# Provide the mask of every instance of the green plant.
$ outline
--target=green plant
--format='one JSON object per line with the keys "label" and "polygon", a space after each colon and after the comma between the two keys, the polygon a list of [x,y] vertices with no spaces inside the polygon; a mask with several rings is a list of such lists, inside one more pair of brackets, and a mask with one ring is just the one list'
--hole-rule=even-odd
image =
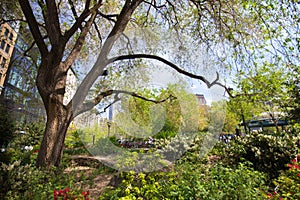
{"label": "green plant", "polygon": [[280,175],[274,182],[276,186],[275,190],[267,195],[269,198],[278,199],[300,199],[300,163],[296,156],[296,159],[292,159],[292,163],[288,164],[287,163],[288,170],[283,171]]}
{"label": "green plant", "polygon": [[284,132],[261,132],[263,133],[256,132],[252,132],[248,134],[244,137],[238,137],[235,141],[231,141],[229,145],[220,144],[216,145],[214,152],[221,156],[224,163],[226,163],[229,165],[235,165],[241,161],[250,161],[253,165],[254,169],[267,173],[271,179],[275,178],[279,175],[280,171],[286,169],[285,163],[287,163],[295,156],[297,151],[297,147],[300,143],[300,136],[292,134],[282,131]]}
{"label": "green plant", "polygon": [[262,173],[254,170],[250,167],[240,163],[236,168],[231,168],[225,167],[221,164],[213,165],[206,164],[185,162],[174,167],[174,170],[164,172],[142,173],[138,173],[130,172],[121,174],[122,182],[117,188],[108,190],[102,195],[100,199],[183,199],[181,200],[190,199],[263,199],[266,188],[265,184],[266,176]]}

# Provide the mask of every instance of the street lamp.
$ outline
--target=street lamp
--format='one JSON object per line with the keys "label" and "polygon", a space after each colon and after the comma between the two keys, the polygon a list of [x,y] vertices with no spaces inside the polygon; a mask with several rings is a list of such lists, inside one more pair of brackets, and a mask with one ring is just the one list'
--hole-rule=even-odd
{"label": "street lamp", "polygon": [[110,130],[112,123],[109,121],[107,121],[108,131],[108,138],[110,134]]}

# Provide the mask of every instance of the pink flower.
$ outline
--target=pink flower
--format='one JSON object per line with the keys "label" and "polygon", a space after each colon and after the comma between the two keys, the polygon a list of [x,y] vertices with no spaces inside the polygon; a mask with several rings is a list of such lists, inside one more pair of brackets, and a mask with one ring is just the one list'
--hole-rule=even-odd
{"label": "pink flower", "polygon": [[300,177],[300,174],[296,175],[299,177]]}

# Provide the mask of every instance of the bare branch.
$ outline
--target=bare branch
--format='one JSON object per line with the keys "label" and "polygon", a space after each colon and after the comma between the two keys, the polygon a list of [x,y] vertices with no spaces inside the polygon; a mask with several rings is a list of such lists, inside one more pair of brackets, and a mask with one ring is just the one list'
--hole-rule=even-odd
{"label": "bare branch", "polygon": [[42,57],[44,57],[48,52],[47,46],[44,41],[43,38],[43,37],[39,29],[39,25],[37,22],[33,13],[34,13],[32,9],[28,0],[19,0],[19,3],[27,21],[32,34],[40,51]]}
{"label": "bare branch", "polygon": [[70,67],[73,63],[80,52],[83,46],[83,44],[85,40],[87,34],[89,30],[93,23],[96,16],[96,12],[94,12],[91,16],[87,23],[85,25],[82,29],[80,35],[76,41],[76,42],[72,50],[69,55],[64,62],[65,64],[65,69],[69,69]]}
{"label": "bare branch", "polygon": [[217,76],[215,80],[211,82],[208,81],[205,77],[188,72],[182,69],[173,63],[159,56],[154,55],[142,54],[136,54],[132,55],[125,55],[116,57],[109,59],[108,63],[112,63],[116,61],[126,60],[131,59],[137,59],[141,58],[152,59],[157,60],[169,66],[178,72],[184,75],[194,79],[200,80],[206,84],[208,88],[209,88],[215,85],[218,85],[225,89],[228,94],[231,98],[235,98],[235,96],[233,96],[230,90],[231,89],[227,87],[223,84],[219,82],[219,74],[220,73],[216,72]]}
{"label": "bare branch", "polygon": [[136,98],[141,99],[145,101],[151,102],[156,104],[165,102],[170,99],[171,100],[175,99],[177,97],[175,97],[171,94],[166,98],[165,99],[157,100],[147,98],[134,92],[130,92],[125,90],[108,90],[104,92],[102,92],[92,101],[86,103],[78,110],[74,113],[74,117],[75,117],[82,113],[92,109],[92,108],[100,103],[104,98],[109,96],[113,94],[115,94],[114,99],[114,101],[104,108],[104,112],[112,105],[121,100],[122,99],[118,96],[121,94],[124,94],[129,95]]}
{"label": "bare branch", "polygon": [[116,57],[109,59],[108,63],[112,63],[116,61],[126,60],[133,59],[137,59],[141,58],[152,59],[157,60],[169,66],[178,72],[192,78],[200,80],[206,84],[209,88],[212,86],[210,82],[202,76],[193,74],[182,69],[173,63],[159,56],[146,54],[134,54],[132,55],[125,55]]}
{"label": "bare branch", "polygon": [[[33,41],[31,45],[29,45],[29,46],[23,53],[24,56],[27,56],[27,53],[33,48],[36,43],[36,41]],[[42,38],[45,39],[48,37],[48,36],[47,35]]]}
{"label": "bare branch", "polygon": [[77,19],[78,21],[78,15],[75,8],[74,4],[72,0],[68,0],[70,7],[71,5],[71,10],[76,21]]}
{"label": "bare branch", "polygon": [[[98,35],[98,37],[100,41],[100,45],[103,45],[102,44],[102,36],[97,24],[96,22],[95,24],[95,20],[93,23],[96,31]],[[100,47],[101,47],[102,46],[100,46]]]}
{"label": "bare branch", "polygon": [[106,19],[115,23],[116,23],[116,20],[112,18],[116,18],[120,15],[116,14],[105,14],[99,11],[97,11],[97,15],[98,14],[102,17]]}
{"label": "bare branch", "polygon": [[94,12],[98,10],[102,4],[102,0],[99,0],[97,4],[90,9],[84,10],[73,25],[69,30],[65,32],[64,36],[66,41],[68,41],[70,37],[72,37],[77,30],[81,27],[82,21],[83,23],[85,19]]}

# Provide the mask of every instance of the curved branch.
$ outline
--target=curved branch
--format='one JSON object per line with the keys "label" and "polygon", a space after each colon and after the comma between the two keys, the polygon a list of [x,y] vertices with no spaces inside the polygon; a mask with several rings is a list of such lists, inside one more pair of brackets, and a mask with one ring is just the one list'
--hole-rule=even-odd
{"label": "curved branch", "polygon": [[182,69],[173,63],[159,56],[146,54],[136,54],[132,55],[124,55],[115,57],[108,60],[108,63],[112,63],[116,61],[126,60],[131,59],[137,59],[141,58],[152,59],[159,61],[169,66],[178,72],[182,74],[191,78],[199,80],[205,83],[207,86],[209,88],[215,85],[218,85],[225,89],[229,96],[233,98],[235,98],[236,97],[232,95],[231,90],[231,89],[227,87],[223,84],[219,82],[219,74],[217,71],[216,74],[217,76],[215,80],[211,82],[210,82],[203,76],[194,74],[186,71]]}
{"label": "curved branch", "polygon": [[115,94],[114,99],[114,101],[107,106],[105,107],[103,112],[105,112],[107,108],[108,108],[112,105],[121,100],[122,99],[118,96],[121,94],[124,94],[129,95],[133,97],[141,99],[145,101],[151,102],[156,104],[165,102],[170,99],[171,100],[177,98],[172,95],[169,95],[167,98],[160,100],[149,99],[134,92],[132,92],[124,90],[108,90],[103,92],[102,92],[92,101],[85,103],[77,110],[76,109],[73,116],[75,117],[82,113],[92,109],[92,108],[100,103],[104,98],[109,96],[113,94]]}
{"label": "curved branch", "polygon": [[209,89],[212,85],[211,84],[205,77],[198,75],[193,74],[182,69],[173,63],[159,56],[146,54],[135,54],[131,55],[125,55],[119,56],[109,59],[108,63],[112,63],[116,61],[126,60],[144,58],[149,59],[153,59],[161,62],[169,66],[178,72],[189,77],[200,80],[205,83],[208,87]]}

